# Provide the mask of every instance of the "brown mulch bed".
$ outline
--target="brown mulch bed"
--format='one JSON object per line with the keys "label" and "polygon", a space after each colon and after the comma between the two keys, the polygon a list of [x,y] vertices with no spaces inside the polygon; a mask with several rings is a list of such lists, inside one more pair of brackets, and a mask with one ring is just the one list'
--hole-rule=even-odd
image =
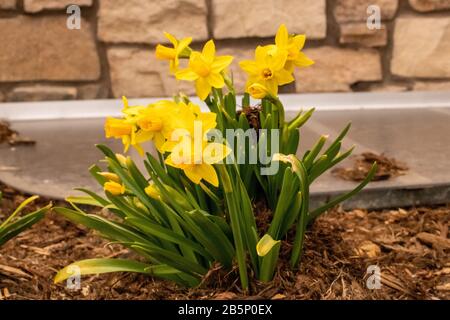
{"label": "brown mulch bed", "polygon": [[[133,256],[118,245],[111,245],[85,229],[76,226],[53,213],[32,228],[0,248],[0,299],[233,299],[237,298],[248,299],[450,299],[450,249],[448,235],[448,228],[450,220],[450,205],[433,208],[417,208],[377,211],[355,210],[348,212],[336,209],[318,219],[307,232],[306,246],[300,270],[294,273],[286,267],[289,248],[285,242],[282,248],[282,261],[274,281],[267,284],[254,282],[250,295],[244,295],[239,289],[239,282],[236,270],[227,273],[218,267],[213,268],[199,288],[191,289],[181,288],[171,283],[140,275],[124,273],[82,277],[81,290],[75,291],[67,289],[64,284],[55,285],[52,281],[57,270],[76,260],[97,257],[128,257]],[[0,215],[0,221],[5,217],[2,213],[8,212],[25,198],[8,187],[0,185],[4,195]],[[366,286],[366,270],[369,265],[377,265],[381,270],[381,289],[370,290]],[[49,202],[44,199],[36,204],[43,205]]]}
{"label": "brown mulch bed", "polygon": [[353,166],[349,168],[345,168],[339,167],[332,170],[332,174],[345,180],[354,181],[364,181],[374,162],[377,162],[378,168],[373,180],[374,181],[387,180],[397,176],[406,174],[408,170],[407,165],[393,158],[389,158],[383,154],[379,155],[371,152],[365,152],[356,156],[355,155]]}

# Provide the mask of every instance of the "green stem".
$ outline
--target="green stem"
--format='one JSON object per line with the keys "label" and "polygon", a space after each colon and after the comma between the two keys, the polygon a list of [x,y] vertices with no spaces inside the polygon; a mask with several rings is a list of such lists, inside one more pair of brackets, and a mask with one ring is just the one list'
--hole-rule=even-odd
{"label": "green stem", "polygon": [[223,186],[224,191],[228,209],[234,241],[236,249],[236,255],[239,268],[239,272],[241,281],[242,288],[246,291],[248,290],[248,280],[247,269],[246,256],[241,225],[239,219],[239,207],[233,194],[233,189],[230,177],[224,165],[218,165],[219,172]]}

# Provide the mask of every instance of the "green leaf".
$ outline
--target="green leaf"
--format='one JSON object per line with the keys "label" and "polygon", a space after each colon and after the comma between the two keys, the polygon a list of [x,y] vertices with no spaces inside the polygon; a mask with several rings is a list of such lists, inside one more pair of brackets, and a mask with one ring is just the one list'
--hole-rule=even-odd
{"label": "green leaf", "polygon": [[179,245],[188,247],[193,250],[197,252],[205,257],[209,260],[213,260],[212,259],[211,255],[202,247],[197,243],[172,231],[172,230],[162,227],[161,226],[139,218],[134,217],[130,217],[125,219],[144,232],[150,234],[154,236],[174,243]]}
{"label": "green leaf", "polygon": [[[115,272],[131,272],[147,274],[155,274],[150,271],[150,265],[131,260],[121,259],[87,259],[89,260],[84,260],[73,263],[60,270],[56,275],[54,279],[54,283],[59,283],[73,276],[80,275],[99,274]],[[161,270],[164,271],[168,270]]]}
{"label": "green leaf", "polygon": [[321,214],[327,210],[346,200],[356,194],[364,188],[373,178],[377,171],[377,164],[378,163],[374,162],[367,176],[356,188],[351,191],[347,193],[337,197],[332,200],[325,205],[316,209],[310,213],[308,222],[309,221],[311,221],[317,218]]}
{"label": "green leaf", "polygon": [[299,128],[305,124],[309,119],[312,115],[315,110],[315,108],[313,108],[304,113],[303,115],[302,113],[300,114],[289,123],[289,129],[294,129]]}
{"label": "green leaf", "polygon": [[99,207],[104,207],[104,205],[100,203],[95,199],[89,196],[70,196],[65,199],[66,201],[71,203],[87,205]]}
{"label": "green leaf", "polygon": [[201,265],[188,259],[177,253],[163,249],[159,247],[142,243],[137,243],[130,246],[133,248],[139,248],[149,253],[153,257],[157,260],[164,264],[168,265],[183,272],[193,275],[203,275],[207,273],[207,269]]}
{"label": "green leaf", "polygon": [[316,144],[311,150],[308,155],[304,158],[304,164],[306,169],[309,170],[317,156],[325,144],[326,141],[328,137],[328,135],[322,135]]}
{"label": "green leaf", "polygon": [[39,198],[38,196],[32,196],[21,203],[16,209],[0,226],[0,228],[1,228],[7,225],[13,220],[15,216],[19,214],[28,204]]}
{"label": "green leaf", "polygon": [[0,247],[6,242],[30,227],[39,221],[44,217],[46,212],[50,209],[52,205],[50,203],[49,205],[29,214],[26,215],[12,222],[10,220],[7,224],[3,224],[0,228]]}

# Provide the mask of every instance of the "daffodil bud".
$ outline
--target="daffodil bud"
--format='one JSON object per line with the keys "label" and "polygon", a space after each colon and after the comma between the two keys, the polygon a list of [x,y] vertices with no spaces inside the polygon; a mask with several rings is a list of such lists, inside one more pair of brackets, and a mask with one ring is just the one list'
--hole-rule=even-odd
{"label": "daffodil bud", "polygon": [[150,183],[145,189],[146,194],[150,197],[156,200],[161,200],[161,195],[159,189],[153,184],[155,183]]}
{"label": "daffodil bud", "polygon": [[99,172],[98,174],[102,176],[108,180],[111,181],[119,183],[121,183],[121,181],[118,175],[114,173],[108,172]]}
{"label": "daffodil bud", "polygon": [[104,184],[104,190],[109,192],[113,195],[118,196],[124,194],[126,189],[124,185],[113,181],[109,181]]}
{"label": "daffodil bud", "polygon": [[124,155],[116,153],[115,155],[117,159],[121,166],[126,167],[127,159]]}
{"label": "daffodil bud", "polygon": [[136,207],[142,209],[140,210],[148,211],[147,207],[138,199],[140,198],[134,197],[133,199],[133,203]]}
{"label": "daffodil bud", "polygon": [[248,92],[253,98],[258,99],[262,99],[266,97],[269,93],[268,89],[263,85],[259,83],[254,83],[248,87]]}

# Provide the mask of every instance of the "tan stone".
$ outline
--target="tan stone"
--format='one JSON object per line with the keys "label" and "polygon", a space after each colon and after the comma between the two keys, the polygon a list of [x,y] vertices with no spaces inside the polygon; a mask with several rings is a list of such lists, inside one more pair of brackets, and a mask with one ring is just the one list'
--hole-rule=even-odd
{"label": "tan stone", "polygon": [[423,81],[418,81],[414,83],[413,90],[418,91],[450,91],[450,81],[438,81],[440,82],[430,81],[427,82]]}
{"label": "tan stone", "polygon": [[17,4],[16,5],[16,0],[0,0],[0,9],[9,10],[11,9],[15,9]]}
{"label": "tan stone", "polygon": [[450,78],[450,60],[449,56],[450,48],[450,17],[421,17],[412,16],[397,18],[395,25],[393,55],[391,66],[391,70],[394,75],[409,77],[436,78]]}
{"label": "tan stone", "polygon": [[207,9],[205,0],[166,0],[162,1],[146,0],[100,0],[99,18],[98,25],[98,35],[101,40],[106,42],[121,43],[151,43],[168,42],[163,33],[165,31],[173,34],[178,38],[190,36],[195,40],[204,40],[208,37],[207,22]]}
{"label": "tan stone", "polygon": [[402,92],[409,91],[411,87],[405,84],[376,84],[370,86],[368,91],[377,92]]}
{"label": "tan stone", "polygon": [[107,52],[108,60],[110,67],[110,74],[113,96],[120,97],[124,95],[128,97],[152,97],[171,96],[181,91],[187,94],[194,94],[194,82],[178,81],[169,73],[169,67],[168,62],[155,59],[153,50],[137,48],[110,48]]}
{"label": "tan stone", "polygon": [[361,81],[378,81],[382,79],[382,72],[380,55],[378,51],[371,49],[344,49],[325,46],[317,48],[307,49],[304,51],[309,57],[315,61],[315,64],[307,68],[303,68],[295,70],[296,84],[296,88],[297,92],[324,92],[351,91],[351,85]]}
{"label": "tan stone", "polygon": [[373,5],[379,7],[382,20],[387,20],[392,19],[395,15],[397,11],[398,5],[398,0],[336,0],[336,3],[334,11],[334,15],[336,19],[339,23],[352,22],[358,22],[367,21],[368,17],[371,16],[367,12],[369,6]]}
{"label": "tan stone", "polygon": [[344,24],[340,26],[340,43],[345,44],[356,44],[367,47],[379,47],[387,45],[387,30],[385,24],[382,24],[381,29],[369,29],[365,23],[350,23],[348,24]]}
{"label": "tan stone", "polygon": [[108,98],[108,88],[105,86],[101,84],[96,83],[94,84],[89,84],[83,85],[78,87],[78,99],[87,100],[100,99],[104,99]]}
{"label": "tan stone", "polygon": [[75,87],[55,86],[39,85],[34,86],[23,86],[17,87],[12,90],[8,96],[8,101],[39,101],[62,100],[67,100],[76,99],[77,95],[77,90]]}
{"label": "tan stone", "polygon": [[426,12],[443,10],[450,9],[450,0],[409,0],[409,3],[411,7],[417,11],[422,12]]}
{"label": "tan stone", "polygon": [[273,36],[281,23],[285,23],[290,33],[304,33],[310,38],[321,39],[326,37],[326,0],[305,0],[301,1],[283,0],[248,0],[244,1],[238,0],[212,0],[214,19],[214,27],[213,29],[214,37],[219,39],[228,38],[255,37],[264,37]]}
{"label": "tan stone", "polygon": [[66,16],[33,17],[25,16],[16,16],[18,17],[0,19],[0,38],[2,42],[0,49],[0,81],[50,80],[73,81],[96,80],[100,77],[100,65],[95,43],[89,23],[83,19],[80,30],[70,30],[66,28]]}
{"label": "tan stone", "polygon": [[23,5],[26,12],[34,13],[39,12],[45,10],[51,10],[66,9],[69,5],[88,6],[92,6],[94,0],[24,0]]}

